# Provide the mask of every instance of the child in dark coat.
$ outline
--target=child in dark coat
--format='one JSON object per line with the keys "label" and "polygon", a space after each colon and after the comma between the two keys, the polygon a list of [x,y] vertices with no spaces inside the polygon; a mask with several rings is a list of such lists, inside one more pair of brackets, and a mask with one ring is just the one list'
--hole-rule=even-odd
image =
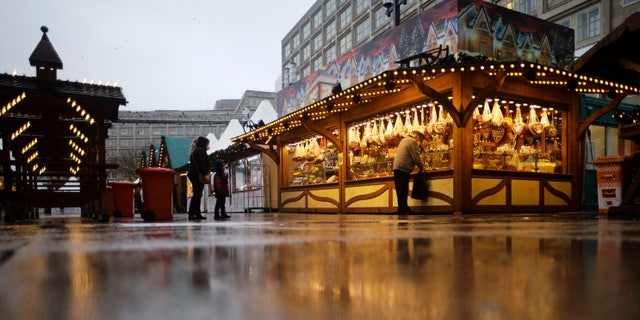
{"label": "child in dark coat", "polygon": [[229,195],[228,177],[225,171],[224,163],[221,159],[214,161],[214,179],[213,177],[214,191],[216,200],[214,212],[214,219],[220,220],[221,219],[227,219],[231,217],[226,213],[225,203],[226,199]]}

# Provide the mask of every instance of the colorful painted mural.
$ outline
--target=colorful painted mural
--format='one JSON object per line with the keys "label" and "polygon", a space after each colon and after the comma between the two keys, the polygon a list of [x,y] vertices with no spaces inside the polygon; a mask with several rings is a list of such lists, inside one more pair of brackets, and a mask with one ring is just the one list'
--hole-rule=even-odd
{"label": "colorful painted mural", "polygon": [[568,69],[574,55],[574,30],[480,0],[454,0],[442,2],[424,11],[417,16],[405,21],[397,27],[383,34],[342,56],[301,80],[293,83],[278,93],[278,115],[283,116],[329,96],[334,85],[339,82],[343,88],[348,88],[383,72],[398,68],[397,61],[429,50],[448,47],[450,54],[457,55],[461,53],[473,56],[478,55],[501,61],[514,61],[521,60],[530,61],[563,69]]}

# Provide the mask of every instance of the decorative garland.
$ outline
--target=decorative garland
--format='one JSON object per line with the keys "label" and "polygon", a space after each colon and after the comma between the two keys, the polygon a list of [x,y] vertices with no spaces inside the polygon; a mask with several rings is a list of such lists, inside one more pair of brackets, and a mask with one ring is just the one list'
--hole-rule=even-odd
{"label": "decorative garland", "polygon": [[635,109],[637,110],[629,111],[617,111],[613,116],[613,117],[618,123],[619,124],[624,125],[635,124],[640,123],[640,109]]}
{"label": "decorative garland", "polygon": [[225,149],[216,151],[210,155],[210,159],[213,160],[229,158],[231,156],[241,152],[249,149],[249,147],[244,143],[234,143]]}

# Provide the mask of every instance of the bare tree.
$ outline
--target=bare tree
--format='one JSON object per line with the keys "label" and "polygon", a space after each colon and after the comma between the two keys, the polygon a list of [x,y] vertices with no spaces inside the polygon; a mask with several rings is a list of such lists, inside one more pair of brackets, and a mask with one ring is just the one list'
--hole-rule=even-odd
{"label": "bare tree", "polygon": [[142,151],[125,151],[120,153],[116,159],[116,163],[120,166],[116,170],[116,176],[118,180],[125,181],[134,181],[137,177],[136,171],[138,168],[140,161],[140,155]]}

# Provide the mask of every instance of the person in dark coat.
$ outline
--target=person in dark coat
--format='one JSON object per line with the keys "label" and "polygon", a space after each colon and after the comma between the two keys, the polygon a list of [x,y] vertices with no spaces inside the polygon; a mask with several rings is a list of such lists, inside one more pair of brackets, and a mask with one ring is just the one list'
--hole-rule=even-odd
{"label": "person in dark coat", "polygon": [[197,220],[206,219],[206,217],[201,214],[200,208],[204,187],[204,183],[199,181],[199,174],[211,176],[209,171],[210,165],[209,158],[207,151],[209,148],[209,140],[204,137],[198,137],[195,142],[195,147],[190,154],[190,163],[189,170],[187,175],[193,187],[193,195],[188,210],[188,220]]}
{"label": "person in dark coat", "polygon": [[424,167],[419,153],[420,145],[425,139],[424,135],[417,131],[413,131],[401,140],[397,149],[393,164],[394,181],[398,205],[398,214],[402,215],[411,213],[410,208],[408,206],[408,197],[410,176],[416,166],[417,166],[420,172],[424,171]]}
{"label": "person in dark coat", "polygon": [[229,195],[228,177],[225,171],[224,161],[219,159],[214,162],[214,174],[213,178],[214,190],[216,200],[214,212],[214,219],[218,220],[221,219],[227,219],[231,217],[226,213],[225,203],[226,199]]}

